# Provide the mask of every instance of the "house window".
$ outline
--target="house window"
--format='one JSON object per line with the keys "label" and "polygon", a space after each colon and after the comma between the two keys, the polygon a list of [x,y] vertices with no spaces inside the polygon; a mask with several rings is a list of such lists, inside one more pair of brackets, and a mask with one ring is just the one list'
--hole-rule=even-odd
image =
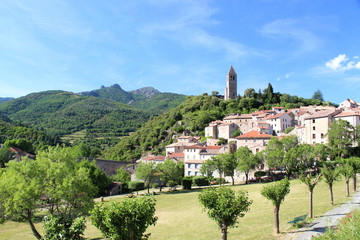
{"label": "house window", "polygon": [[191,168],[191,164],[189,162],[188,167],[189,168]]}
{"label": "house window", "polygon": [[313,118],[312,123],[315,123],[315,119],[314,120]]}
{"label": "house window", "polygon": [[313,126],[313,130],[315,130],[315,126]]}
{"label": "house window", "polygon": [[259,152],[259,148],[256,148],[256,153]]}
{"label": "house window", "polygon": [[324,138],[324,133],[321,133],[321,138]]}
{"label": "house window", "polygon": [[191,171],[188,171],[188,176],[191,176]]}
{"label": "house window", "polygon": [[245,138],[245,142],[248,142],[247,138],[246,140]]}
{"label": "house window", "polygon": [[256,139],[254,139],[254,144],[256,141]]}
{"label": "house window", "polygon": [[198,164],[195,164],[195,168],[197,169],[198,168]]}
{"label": "house window", "polygon": [[198,172],[195,172],[195,176],[198,176]]}
{"label": "house window", "polygon": [[312,134],[312,138],[315,139],[315,134]]}

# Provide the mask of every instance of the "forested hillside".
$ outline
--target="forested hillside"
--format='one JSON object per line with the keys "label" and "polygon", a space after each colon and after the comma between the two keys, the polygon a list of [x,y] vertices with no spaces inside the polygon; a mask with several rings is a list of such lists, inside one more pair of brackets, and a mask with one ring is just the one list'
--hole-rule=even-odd
{"label": "forested hillside", "polygon": [[0,143],[4,143],[7,140],[19,139],[22,138],[27,140],[31,142],[35,148],[40,147],[46,145],[54,145],[59,142],[59,138],[53,138],[42,132],[29,127],[19,125],[7,122],[0,120]]}
{"label": "forested hillside", "polygon": [[243,96],[239,96],[237,100],[229,100],[227,101],[221,100],[214,94],[210,96],[204,94],[201,96],[187,97],[186,101],[174,109],[157,117],[154,117],[145,124],[138,130],[130,136],[124,138],[116,145],[105,152],[103,157],[109,159],[129,161],[135,159],[148,152],[159,154],[163,154],[166,145],[172,143],[174,134],[181,134],[185,131],[190,134],[204,136],[204,128],[212,121],[222,118],[228,114],[233,113],[237,113],[241,114],[253,112],[257,110],[270,109],[274,106],[282,106],[286,109],[309,105],[331,104],[319,98],[307,99],[287,94],[281,94],[277,92],[273,92],[272,86],[269,84],[268,88],[258,92],[251,88],[246,90]]}
{"label": "forested hillside", "polygon": [[26,123],[38,129],[43,130],[53,136],[59,136],[76,132],[82,130],[86,130],[88,137],[121,136],[127,135],[137,129],[150,118],[150,113],[139,110],[125,104],[105,99],[93,97],[81,96],[70,92],[58,91],[47,91],[45,92],[35,93],[0,104],[0,111],[13,121]]}

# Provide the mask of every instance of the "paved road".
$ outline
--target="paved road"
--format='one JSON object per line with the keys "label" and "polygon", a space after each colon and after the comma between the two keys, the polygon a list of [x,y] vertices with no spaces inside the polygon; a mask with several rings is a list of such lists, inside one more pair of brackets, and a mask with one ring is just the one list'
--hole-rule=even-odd
{"label": "paved road", "polygon": [[338,220],[344,217],[346,213],[349,213],[356,208],[360,206],[360,191],[354,195],[353,199],[341,205],[340,207],[332,209],[332,210],[326,213],[321,217],[313,222],[310,227],[298,229],[298,231],[293,233],[289,233],[286,239],[291,240],[303,240],[310,239],[314,236],[324,233],[327,227],[333,226],[337,225]]}

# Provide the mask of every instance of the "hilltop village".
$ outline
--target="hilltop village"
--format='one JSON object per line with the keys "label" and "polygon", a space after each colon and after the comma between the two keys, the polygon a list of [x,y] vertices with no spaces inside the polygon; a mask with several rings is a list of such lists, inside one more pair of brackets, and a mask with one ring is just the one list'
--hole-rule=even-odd
{"label": "hilltop village", "polygon": [[[147,155],[136,162],[149,162],[162,163],[167,159],[184,162],[184,176],[198,176],[202,175],[200,171],[202,164],[207,160],[220,154],[230,152],[234,153],[240,147],[246,146],[255,154],[265,149],[272,136],[280,139],[285,136],[293,135],[297,137],[299,144],[327,144],[328,140],[327,133],[333,121],[341,119],[347,121],[354,127],[360,123],[360,104],[351,99],[347,99],[337,107],[331,106],[307,106],[284,110],[284,107],[273,107],[272,110],[264,110],[258,111],[248,114],[230,114],[222,119],[211,122],[204,130],[206,140],[201,142],[202,136],[179,136],[176,142],[166,146],[166,156]],[[237,75],[233,67],[231,66],[227,76],[227,84],[224,99],[236,99],[237,93]],[[234,176],[236,184],[245,180],[244,172],[236,171]],[[266,171],[268,166],[260,165],[258,169],[251,172],[249,177],[254,177],[254,173],[259,170]],[[220,175],[215,171],[213,175],[216,179]],[[225,177],[227,181],[230,181],[230,177]]]}

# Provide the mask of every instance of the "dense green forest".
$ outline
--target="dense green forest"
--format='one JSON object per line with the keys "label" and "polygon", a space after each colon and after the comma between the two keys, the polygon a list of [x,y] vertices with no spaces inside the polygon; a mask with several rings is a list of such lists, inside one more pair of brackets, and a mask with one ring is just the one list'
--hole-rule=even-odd
{"label": "dense green forest", "polygon": [[215,91],[211,96],[204,94],[201,96],[187,97],[187,100],[177,107],[157,117],[153,117],[138,130],[129,136],[124,138],[116,145],[104,152],[103,157],[108,159],[128,161],[138,158],[145,153],[150,152],[157,154],[163,154],[166,145],[172,143],[174,135],[186,132],[192,135],[199,135],[204,136],[204,128],[212,121],[222,118],[231,113],[237,113],[242,114],[264,109],[270,110],[273,106],[282,106],[286,109],[310,105],[327,105],[332,103],[323,101],[322,96],[316,96],[310,99],[274,92],[270,83],[267,88],[262,91],[256,92],[254,89],[250,88],[245,91],[243,96],[238,96],[237,100],[229,100],[225,101],[220,99]]}
{"label": "dense green forest", "polygon": [[0,143],[4,143],[8,140],[21,139],[19,138],[25,139],[29,141],[33,144],[34,148],[36,148],[47,145],[53,145],[59,142],[59,140],[60,139],[51,137],[42,131],[36,130],[30,127],[12,123],[1,120],[0,121]]}

